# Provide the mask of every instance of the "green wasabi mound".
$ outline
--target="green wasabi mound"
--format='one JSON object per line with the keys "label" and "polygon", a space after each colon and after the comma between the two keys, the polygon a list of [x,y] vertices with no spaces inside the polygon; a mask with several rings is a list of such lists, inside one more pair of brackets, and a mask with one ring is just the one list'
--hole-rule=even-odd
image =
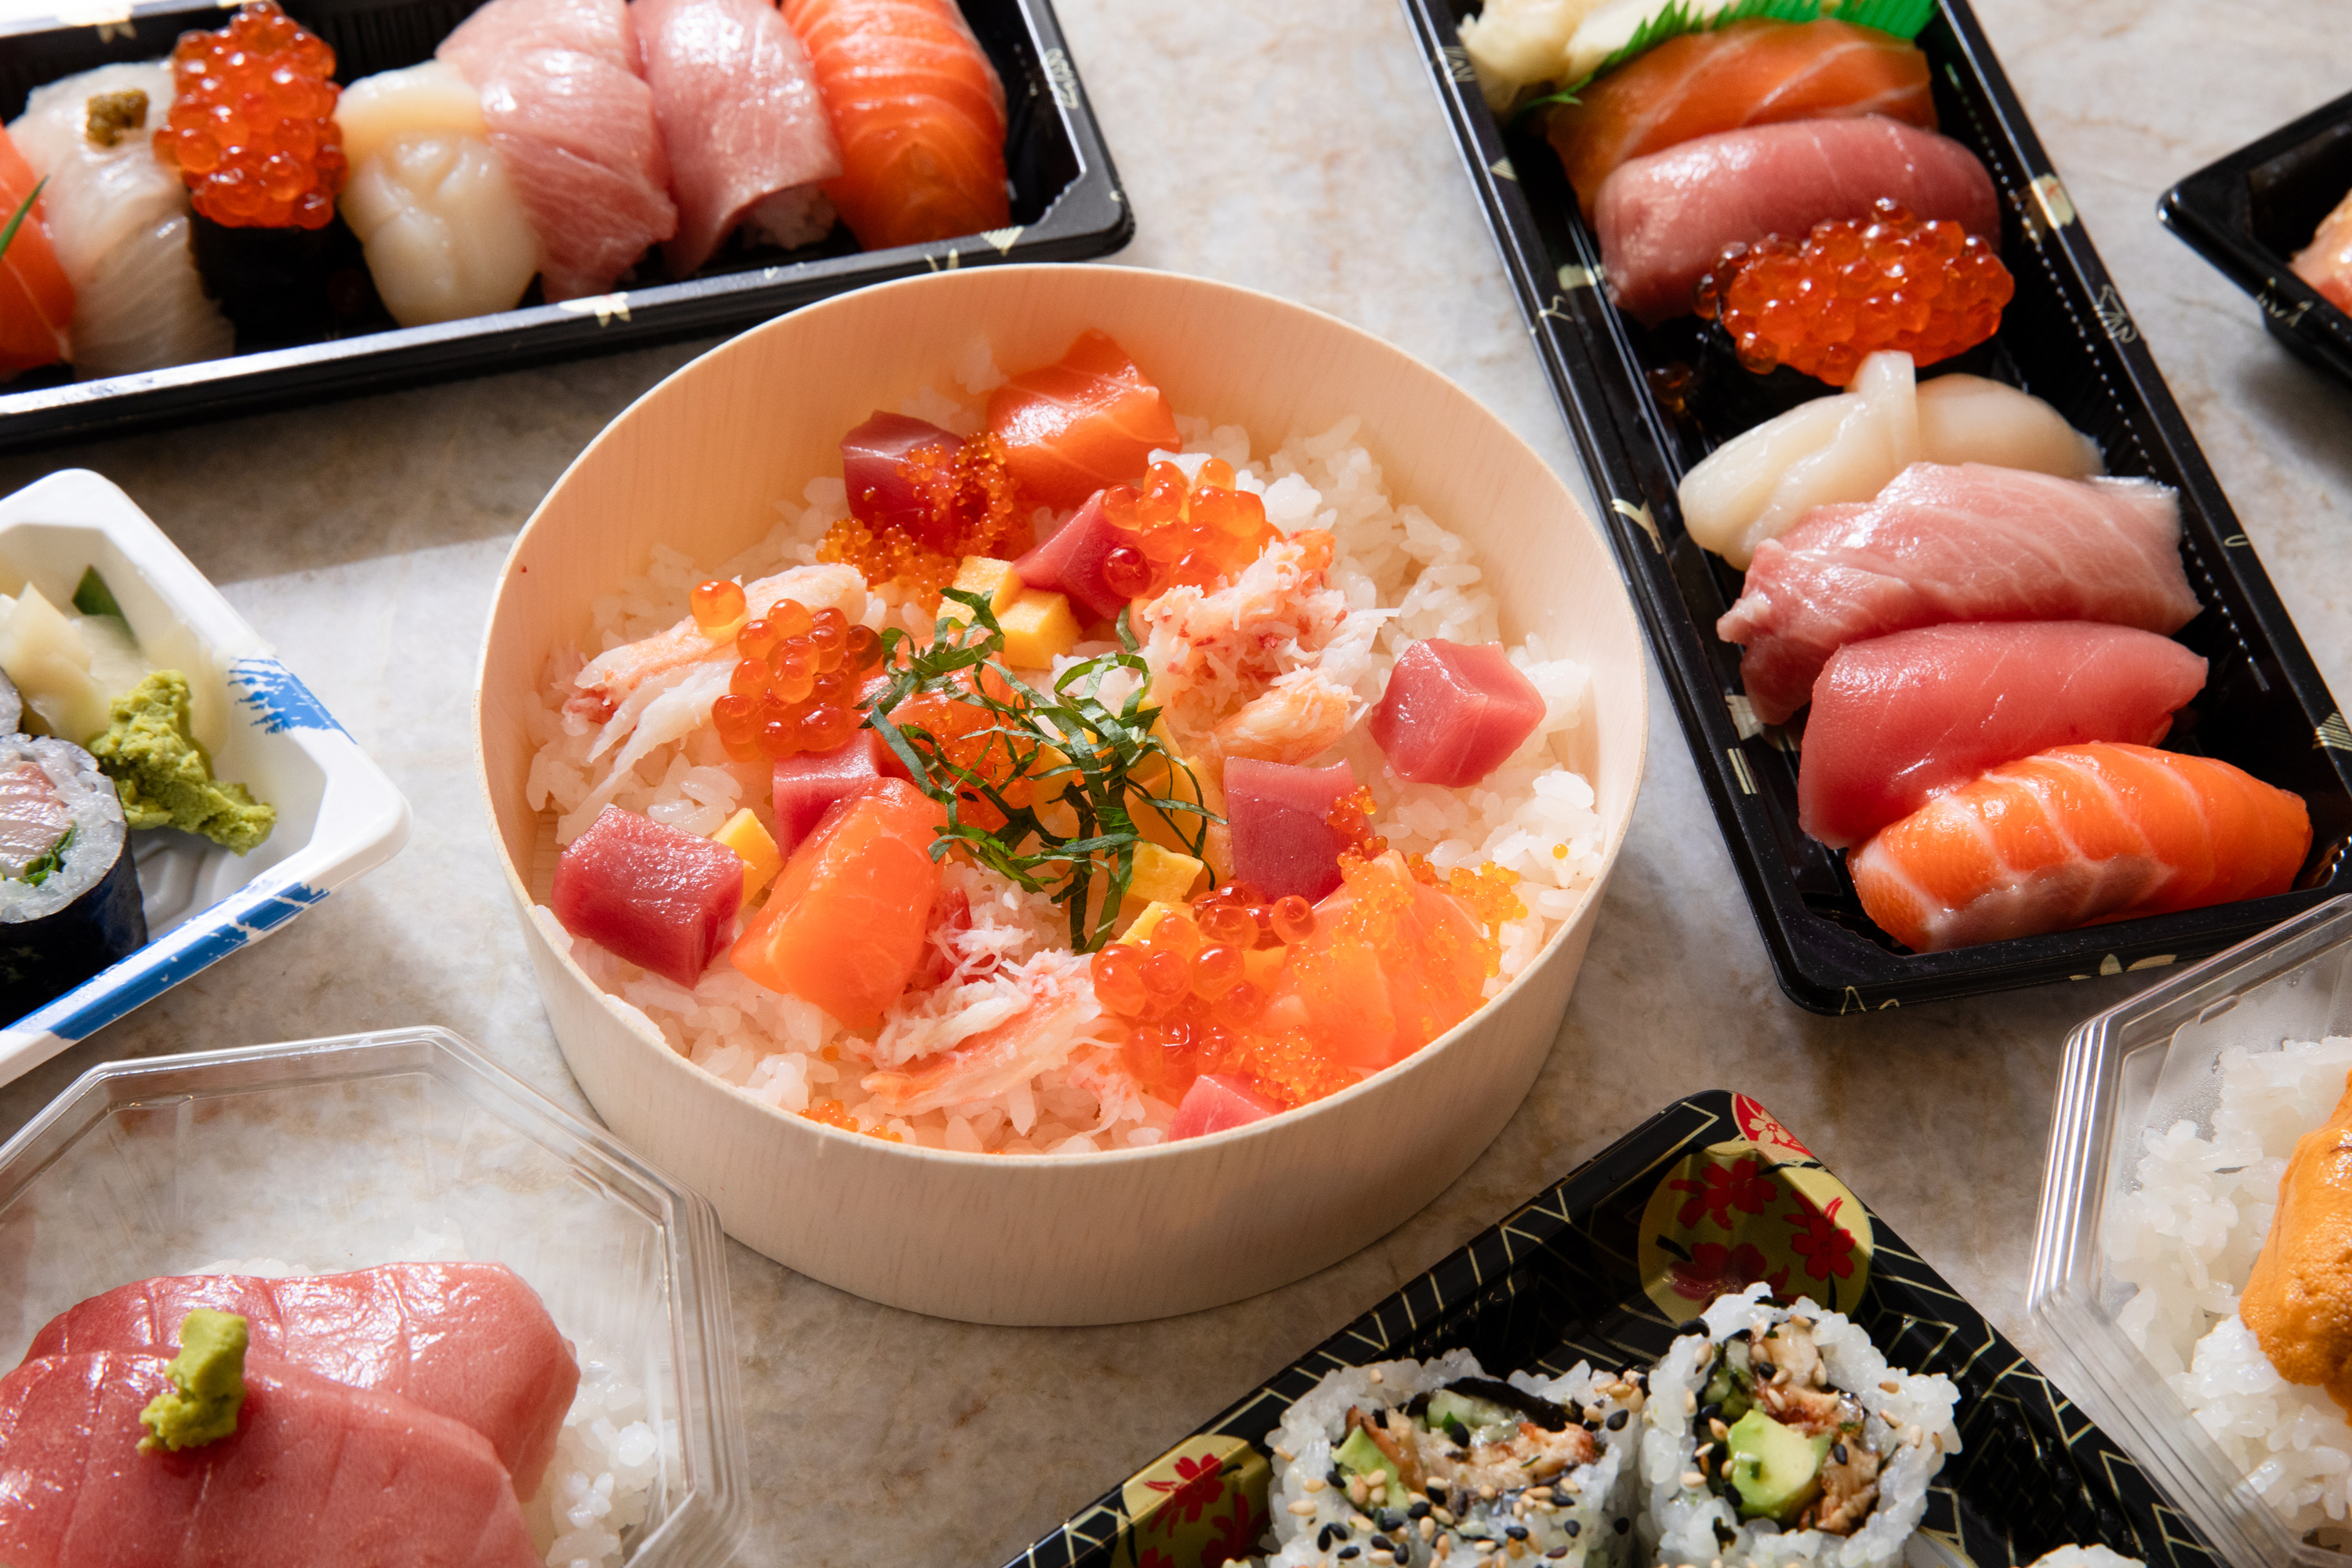
{"label": "green wasabi mound", "polygon": [[244,784],[215,782],[207,752],[191,733],[189,686],[184,676],[176,670],[156,670],[146,676],[135,689],[111,700],[110,728],[86,745],[104,773],[115,781],[129,826],[134,828],[173,827],[198,834],[242,856],[265,841],[275,825],[275,807],[255,800]]}
{"label": "green wasabi mound", "polygon": [[160,1447],[175,1452],[217,1442],[234,1434],[246,1393],[242,1375],[248,1340],[247,1318],[201,1308],[191,1310],[181,1325],[179,1354],[165,1368],[176,1389],[158,1395],[142,1410],[140,1419],[150,1434],[140,1442],[141,1452],[152,1452]]}

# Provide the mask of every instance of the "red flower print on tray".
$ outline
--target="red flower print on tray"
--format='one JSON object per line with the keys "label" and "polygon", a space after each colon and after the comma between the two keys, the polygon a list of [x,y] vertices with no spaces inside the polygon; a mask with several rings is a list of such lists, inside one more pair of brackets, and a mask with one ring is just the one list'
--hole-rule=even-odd
{"label": "red flower print on tray", "polygon": [[1203,1545],[1199,1561],[1200,1568],[1219,1568],[1220,1564],[1241,1562],[1254,1556],[1267,1528],[1267,1516],[1255,1508],[1246,1489],[1236,1488],[1229,1493],[1234,1508],[1228,1512],[1212,1515],[1211,1521],[1214,1533]]}
{"label": "red flower print on tray", "polygon": [[1855,1239],[1835,1222],[1832,1215],[1843,1200],[1835,1200],[1827,1214],[1801,1202],[1782,1218],[1799,1230],[1789,1244],[1803,1261],[1807,1277],[1813,1279],[1843,1279],[1853,1275]]}
{"label": "red flower print on tray", "polygon": [[1702,1213],[1718,1228],[1731,1229],[1733,1209],[1761,1215],[1778,1195],[1778,1190],[1767,1174],[1762,1160],[1753,1157],[1740,1157],[1727,1167],[1710,1163],[1700,1168],[1701,1181],[1672,1180],[1666,1184],[1670,1188],[1694,1194],[1682,1205],[1676,1219],[1685,1230],[1696,1226]]}
{"label": "red flower print on tray", "polygon": [[1175,1462],[1177,1479],[1146,1481],[1150,1489],[1167,1494],[1164,1500],[1153,1510],[1149,1531],[1172,1533],[1180,1523],[1191,1524],[1217,1501],[1223,1490],[1220,1458],[1214,1451],[1205,1451],[1197,1458],[1178,1457]]}
{"label": "red flower print on tray", "polygon": [[1711,1242],[1697,1244],[1688,1260],[1673,1264],[1668,1271],[1675,1294],[1697,1304],[1708,1302],[1719,1295],[1737,1293],[1757,1280],[1764,1279],[1778,1295],[1785,1286],[1790,1272],[1786,1265],[1775,1273],[1767,1272],[1769,1260],[1757,1247],[1744,1242],[1734,1247]]}

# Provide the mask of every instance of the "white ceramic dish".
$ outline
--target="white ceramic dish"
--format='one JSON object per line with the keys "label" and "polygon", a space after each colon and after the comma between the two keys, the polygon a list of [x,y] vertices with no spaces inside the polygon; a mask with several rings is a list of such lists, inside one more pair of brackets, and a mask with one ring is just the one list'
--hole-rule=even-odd
{"label": "white ceramic dish", "polygon": [[62,470],[0,500],[0,590],[14,594],[28,580],[54,603],[68,603],[85,568],[95,566],[111,588],[142,647],[158,665],[183,668],[195,689],[195,722],[222,777],[244,782],[278,811],[270,838],[244,857],[172,829],[134,833],[133,845],[150,935],[148,943],[68,993],[0,1028],[0,1083],[5,1083],[195,973],[264,935],[400,850],[409,834],[410,810],[401,793],[169,539],[119,488],[92,471]]}
{"label": "white ceramic dish", "polygon": [[1117,338],[1182,412],[1247,426],[1259,447],[1357,416],[1392,491],[1471,539],[1515,638],[1532,631],[1593,670],[1594,705],[1567,761],[1593,782],[1613,865],[1638,790],[1647,731],[1643,653],[1632,607],[1601,534],[1542,459],[1457,387],[1390,345],[1329,317],[1270,297],[1197,279],[1131,269],[998,267],[894,282],[818,304],[744,334],[679,371],[618,417],[558,481],[516,542],[493,606],[477,706],[480,758],[494,829],[551,1022],[572,1072],[614,1131],[711,1197],[730,1234],[785,1264],[871,1300],[939,1315],[1009,1324],[1120,1321],[1199,1310],[1285,1284],[1360,1249],[1425,1204],[1476,1158],[1521,1101],[1549,1050],[1594,924],[1608,870],[1542,956],[1474,1018],[1411,1058],[1330,1099],[1229,1133],[1148,1149],[1063,1157],[1012,1158],[910,1149],[828,1128],[751,1099],[674,1055],[641,1013],[594,986],[532,913],[545,823],[524,799],[531,747],[525,726],[548,655],[585,637],[592,597],[644,567],[656,541],[705,562],[725,558],[770,529],[776,500],[837,468],[840,433],[945,374],[949,358],[983,331],[1003,366],[1050,363],[1088,327]]}
{"label": "white ceramic dish", "polygon": [[323,1273],[429,1257],[506,1263],[533,1287],[566,1333],[595,1339],[646,1394],[647,1420],[676,1434],[661,1454],[646,1522],[624,1541],[628,1568],[718,1568],[737,1545],[748,1492],[723,1242],[709,1204],[490,1063],[447,1030],[418,1028],[100,1065],[87,1072],[0,1150],[0,1363],[10,1364],[46,1321],[79,1300],[137,1279],[262,1258]]}

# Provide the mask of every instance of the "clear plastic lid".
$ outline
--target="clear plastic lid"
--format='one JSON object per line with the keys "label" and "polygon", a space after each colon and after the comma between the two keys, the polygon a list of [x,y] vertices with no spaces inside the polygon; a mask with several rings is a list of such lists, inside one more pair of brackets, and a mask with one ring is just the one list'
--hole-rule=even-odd
{"label": "clear plastic lid", "polygon": [[424,1027],[97,1066],[0,1149],[0,1357],[14,1358],[49,1318],[83,1299],[139,1279],[194,1271],[228,1260],[278,1260],[306,1272],[335,1271],[419,1258],[503,1262],[534,1286],[564,1333],[606,1346],[646,1398],[646,1420],[664,1436],[645,1522],[622,1537],[630,1568],[702,1568],[727,1561],[741,1530],[745,1458],[720,1230],[709,1204],[503,1071],[448,1030]]}

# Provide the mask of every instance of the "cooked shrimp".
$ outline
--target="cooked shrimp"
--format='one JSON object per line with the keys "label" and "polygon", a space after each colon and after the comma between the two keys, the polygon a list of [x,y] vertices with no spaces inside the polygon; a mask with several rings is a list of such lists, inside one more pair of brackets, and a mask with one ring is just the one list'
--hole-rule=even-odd
{"label": "cooked shrimp", "polygon": [[1302,763],[1337,744],[1346,731],[1355,702],[1354,693],[1332,681],[1317,668],[1305,668],[1277,677],[1270,687],[1214,726],[1211,736],[1221,757],[1242,757],[1288,764]]}

